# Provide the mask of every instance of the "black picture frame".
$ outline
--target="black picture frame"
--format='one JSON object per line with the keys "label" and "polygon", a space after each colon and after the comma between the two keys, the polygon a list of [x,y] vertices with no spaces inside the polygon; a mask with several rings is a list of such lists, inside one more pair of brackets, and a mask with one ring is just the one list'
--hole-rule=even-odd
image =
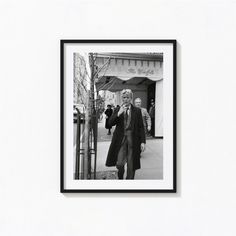
{"label": "black picture frame", "polygon": [[[177,69],[177,41],[174,39],[147,39],[137,40],[135,39],[131,40],[123,39],[115,40],[99,39],[95,40],[89,39],[61,39],[60,42],[60,193],[80,193],[84,192],[99,193],[122,193],[149,193],[176,193],[177,191],[177,132]],[[71,45],[82,44],[97,44],[101,45],[124,44],[131,44],[129,45],[138,44],[151,44],[164,44],[170,45],[173,49],[173,56],[172,60],[173,66],[173,76],[172,74],[173,82],[173,133],[173,151],[172,160],[173,166],[172,170],[173,172],[172,187],[168,189],[104,189],[88,189],[66,188],[65,185],[65,120],[65,88],[66,84],[65,77],[65,46],[69,44]]]}

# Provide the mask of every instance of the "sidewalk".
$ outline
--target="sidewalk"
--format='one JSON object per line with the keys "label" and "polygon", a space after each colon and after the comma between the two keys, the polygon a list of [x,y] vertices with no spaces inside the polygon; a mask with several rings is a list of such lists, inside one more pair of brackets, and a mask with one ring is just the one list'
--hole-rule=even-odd
{"label": "sidewalk", "polygon": [[[137,170],[135,174],[135,179],[162,179],[163,177],[163,139],[148,139],[146,144],[146,148],[145,152],[142,153],[141,158],[141,169]],[[97,172],[117,171],[118,170],[114,167],[106,167],[105,164],[108,151],[110,145],[110,141],[112,137],[112,135],[107,135],[107,131],[104,127],[104,122],[98,124],[98,140],[99,140],[97,144]],[[113,127],[112,132],[113,134],[114,128],[114,127]]]}

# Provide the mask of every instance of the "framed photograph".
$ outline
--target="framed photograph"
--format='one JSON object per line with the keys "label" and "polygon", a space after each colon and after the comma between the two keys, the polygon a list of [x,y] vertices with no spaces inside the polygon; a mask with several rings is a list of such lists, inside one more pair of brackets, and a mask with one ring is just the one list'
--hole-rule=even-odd
{"label": "framed photograph", "polygon": [[61,40],[60,44],[61,82],[61,163],[60,178],[61,184],[60,189],[62,193],[71,192],[168,192],[173,193],[177,192],[176,179],[176,52],[176,40]]}

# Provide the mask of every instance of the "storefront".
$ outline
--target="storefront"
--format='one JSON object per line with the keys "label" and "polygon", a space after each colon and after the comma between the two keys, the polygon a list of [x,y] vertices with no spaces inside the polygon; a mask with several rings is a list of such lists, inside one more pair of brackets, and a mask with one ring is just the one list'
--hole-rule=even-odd
{"label": "storefront", "polygon": [[142,107],[149,109],[150,105],[150,100],[155,99],[155,137],[163,137],[163,54],[159,53],[102,53],[96,55],[96,63],[98,71],[98,77],[96,80],[96,87],[97,91],[106,90],[116,93],[116,105],[120,105],[121,103],[120,91],[123,89],[131,89],[133,92],[133,99],[139,97],[142,101]]}

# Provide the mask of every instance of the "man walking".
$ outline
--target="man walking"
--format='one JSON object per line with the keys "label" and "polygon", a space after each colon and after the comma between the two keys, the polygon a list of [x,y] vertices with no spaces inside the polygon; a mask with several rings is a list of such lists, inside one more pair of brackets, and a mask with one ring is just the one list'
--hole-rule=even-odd
{"label": "man walking", "polygon": [[125,171],[124,167],[127,162],[127,174],[126,179],[134,179],[135,173],[136,170],[141,168],[140,161],[140,151],[145,151],[145,135],[142,117],[141,110],[135,107],[131,104],[132,96],[132,91],[129,89],[124,89],[121,93],[123,103],[120,107],[115,110],[109,120],[110,125],[112,126],[116,125],[111,144],[108,153],[106,162],[106,166],[116,166],[118,170],[118,178],[123,180],[124,171]]}
{"label": "man walking", "polygon": [[143,121],[145,133],[147,136],[147,134],[151,129],[151,119],[146,109],[142,107],[141,106],[142,102],[140,98],[136,98],[134,102],[135,106],[141,109],[141,110]]}

